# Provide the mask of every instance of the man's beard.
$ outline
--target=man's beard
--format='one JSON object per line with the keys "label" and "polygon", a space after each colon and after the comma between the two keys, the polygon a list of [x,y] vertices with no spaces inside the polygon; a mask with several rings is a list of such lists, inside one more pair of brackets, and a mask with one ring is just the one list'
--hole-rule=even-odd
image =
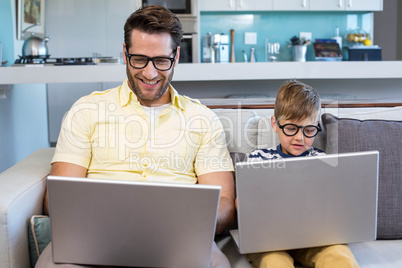
{"label": "man's beard", "polygon": [[151,102],[157,100],[163,96],[164,94],[168,89],[173,77],[174,71],[172,67],[172,71],[169,75],[165,81],[165,82],[160,88],[153,98],[151,97],[147,97],[141,92],[140,88],[136,82],[135,81],[135,77],[132,75],[127,66],[126,70],[127,76],[131,90],[135,93],[138,99],[145,102]]}

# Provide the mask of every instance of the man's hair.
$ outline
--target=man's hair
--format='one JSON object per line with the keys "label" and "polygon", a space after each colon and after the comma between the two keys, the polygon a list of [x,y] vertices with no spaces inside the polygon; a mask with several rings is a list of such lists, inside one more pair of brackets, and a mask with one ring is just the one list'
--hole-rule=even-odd
{"label": "man's hair", "polygon": [[131,34],[134,29],[136,29],[149,34],[162,33],[169,33],[171,36],[173,41],[172,44],[172,49],[175,50],[180,44],[182,38],[183,32],[182,26],[177,16],[169,10],[161,6],[151,5],[150,6],[142,7],[133,13],[126,21],[124,28],[124,41],[126,45],[127,49],[131,47]]}
{"label": "man's hair", "polygon": [[318,94],[315,89],[310,86],[300,82],[294,80],[287,83],[281,86],[278,91],[275,103],[274,114],[277,120],[293,120],[297,121],[305,119],[310,119],[316,120],[320,114],[320,110],[321,106],[320,98]]}

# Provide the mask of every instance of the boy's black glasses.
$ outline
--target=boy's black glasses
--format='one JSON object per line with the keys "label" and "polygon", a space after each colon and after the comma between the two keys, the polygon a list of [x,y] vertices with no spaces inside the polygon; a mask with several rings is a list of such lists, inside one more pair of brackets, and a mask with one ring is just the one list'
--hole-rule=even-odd
{"label": "boy's black glasses", "polygon": [[282,129],[283,133],[287,136],[293,136],[297,134],[300,128],[301,130],[302,128],[303,134],[304,136],[308,138],[312,138],[316,136],[321,130],[321,128],[319,125],[315,126],[316,125],[299,126],[295,124],[290,124],[280,125],[277,119],[276,122],[280,129]]}
{"label": "boy's black glasses", "polygon": [[146,67],[151,60],[152,62],[154,67],[158,70],[162,71],[166,71],[170,70],[174,63],[177,51],[177,49],[175,49],[174,54],[172,58],[166,57],[149,57],[144,55],[134,54],[129,54],[126,49],[126,56],[131,67],[135,68],[136,69],[142,69]]}

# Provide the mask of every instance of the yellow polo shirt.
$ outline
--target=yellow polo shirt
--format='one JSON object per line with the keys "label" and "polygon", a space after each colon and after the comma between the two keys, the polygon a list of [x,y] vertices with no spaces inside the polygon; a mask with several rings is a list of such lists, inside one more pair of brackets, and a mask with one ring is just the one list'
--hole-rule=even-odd
{"label": "yellow polo shirt", "polygon": [[66,162],[82,166],[88,169],[87,177],[96,178],[147,181],[196,183],[198,175],[219,171],[233,171],[233,165],[226,146],[225,136],[221,122],[212,111],[195,100],[179,95],[174,88],[170,85],[171,104],[166,108],[151,122],[136,96],[131,90],[126,79],[121,86],[101,92],[95,92],[78,100],[64,118],[52,163],[57,162]]}

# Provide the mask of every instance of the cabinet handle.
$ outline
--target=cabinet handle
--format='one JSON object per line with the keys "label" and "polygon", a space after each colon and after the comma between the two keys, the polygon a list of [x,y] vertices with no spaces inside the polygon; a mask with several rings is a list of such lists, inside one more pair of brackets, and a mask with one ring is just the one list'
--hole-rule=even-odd
{"label": "cabinet handle", "polygon": [[349,2],[348,7],[352,7],[352,0],[349,0],[348,4]]}
{"label": "cabinet handle", "polygon": [[239,8],[241,8],[242,10],[243,6],[243,0],[239,0]]}
{"label": "cabinet handle", "polygon": [[234,1],[236,0],[229,0],[229,6],[232,10],[234,7]]}
{"label": "cabinet handle", "polygon": [[343,0],[339,0],[339,3],[338,5],[341,9],[343,6]]}
{"label": "cabinet handle", "polygon": [[302,7],[304,7],[304,9],[307,5],[306,1],[308,0],[302,0]]}

